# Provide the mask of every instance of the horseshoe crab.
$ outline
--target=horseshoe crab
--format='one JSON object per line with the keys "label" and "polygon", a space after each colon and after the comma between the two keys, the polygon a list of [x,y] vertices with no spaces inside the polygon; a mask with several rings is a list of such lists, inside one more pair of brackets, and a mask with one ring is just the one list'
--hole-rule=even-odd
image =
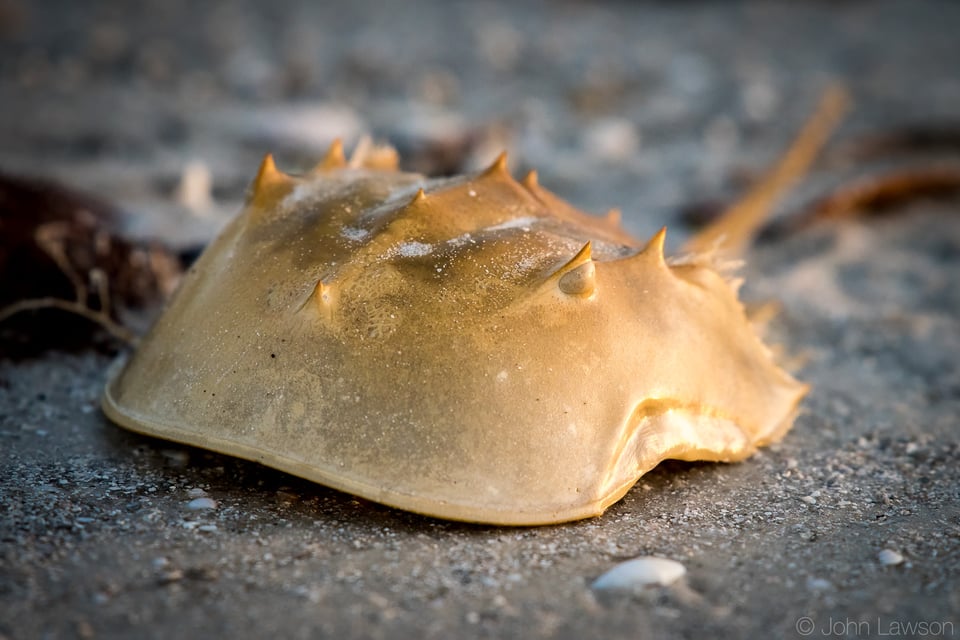
{"label": "horseshoe crab", "polygon": [[386,505],[446,519],[510,525],[539,525],[597,516],[624,495],[637,479],[664,459],[738,461],[785,434],[807,388],[779,367],[756,333],[737,296],[738,284],[721,261],[722,249],[748,238],[773,196],[810,158],[829,127],[822,115],[814,119],[778,169],[744,203],[693,240],[680,258],[664,258],[664,230],[642,243],[622,229],[615,214],[599,218],[581,212],[540,186],[534,172],[518,183],[508,173],[504,155],[481,174],[439,180],[397,170],[395,151],[367,146],[347,161],[338,142],[314,171],[297,177],[278,172],[270,155],[263,161],[245,206],[190,270],[162,317],[106,387],[102,408],[112,420],[131,430],[249,459]]}

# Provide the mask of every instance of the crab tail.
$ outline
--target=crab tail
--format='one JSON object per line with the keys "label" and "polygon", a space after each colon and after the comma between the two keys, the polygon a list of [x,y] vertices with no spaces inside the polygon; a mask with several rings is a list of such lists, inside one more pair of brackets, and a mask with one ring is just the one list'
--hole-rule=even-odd
{"label": "crab tail", "polygon": [[797,136],[792,144],[773,169],[743,197],[732,205],[715,221],[689,240],[683,247],[683,253],[712,254],[724,258],[734,258],[742,254],[752,241],[763,223],[779,200],[797,180],[807,172],[817,154],[839,122],[849,104],[849,96],[842,87],[834,85],[825,92],[815,112]]}

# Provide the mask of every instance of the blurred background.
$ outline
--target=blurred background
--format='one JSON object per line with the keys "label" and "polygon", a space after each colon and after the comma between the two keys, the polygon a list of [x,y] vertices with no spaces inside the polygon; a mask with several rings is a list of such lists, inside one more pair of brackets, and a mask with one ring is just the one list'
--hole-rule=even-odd
{"label": "blurred background", "polygon": [[364,133],[397,146],[405,168],[440,175],[476,169],[506,148],[515,174],[535,166],[542,183],[589,210],[622,207],[627,228],[643,236],[674,220],[691,203],[727,199],[773,160],[805,118],[827,82],[841,82],[852,91],[858,106],[843,132],[848,136],[916,123],[958,124],[960,4],[945,1],[795,2],[555,2],[427,1],[388,3],[377,0],[236,2],[0,0],[0,171],[49,176],[94,193],[137,215],[129,221],[132,232],[185,242],[204,239],[236,209],[263,153],[275,152],[280,167],[293,172],[310,166],[338,136],[350,146]]}

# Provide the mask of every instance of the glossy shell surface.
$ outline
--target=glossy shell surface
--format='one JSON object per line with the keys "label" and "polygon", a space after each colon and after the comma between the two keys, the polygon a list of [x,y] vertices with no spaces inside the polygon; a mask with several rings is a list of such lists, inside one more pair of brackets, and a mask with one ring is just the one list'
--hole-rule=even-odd
{"label": "glossy shell surface", "polygon": [[508,173],[503,158],[481,174],[441,180],[397,171],[390,150],[377,149],[349,164],[336,146],[316,170],[297,178],[278,172],[268,156],[253,185],[246,207],[208,248],[183,281],[164,314],[107,386],[102,405],[109,418],[132,430],[249,459],[385,504],[441,518],[500,524],[547,524],[599,515],[662,459],[736,461],[781,436],[790,426],[806,387],[779,368],[752,328],[737,297],[736,281],[696,256],[667,261],[663,254],[663,232],[642,243],[621,229],[615,216],[595,217],[578,211],[538,185],[534,173],[519,183]]}

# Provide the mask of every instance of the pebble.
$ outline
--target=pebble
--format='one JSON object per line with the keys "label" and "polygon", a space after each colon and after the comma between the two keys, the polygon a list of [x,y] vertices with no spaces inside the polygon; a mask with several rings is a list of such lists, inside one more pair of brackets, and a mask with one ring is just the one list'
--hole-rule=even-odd
{"label": "pebble", "polygon": [[583,142],[588,154],[598,159],[612,162],[625,160],[635,153],[640,144],[640,137],[633,122],[620,118],[606,118],[593,123],[587,127],[583,135]]}
{"label": "pebble", "polygon": [[187,504],[187,508],[191,510],[195,510],[216,509],[218,505],[216,501],[207,497],[200,497],[192,500]]}
{"label": "pebble", "polygon": [[650,556],[645,556],[627,561],[616,566],[599,577],[591,585],[593,589],[602,590],[631,590],[639,588],[658,586],[668,586],[686,574],[686,568],[680,563],[669,559]]}
{"label": "pebble", "polygon": [[213,179],[211,171],[205,163],[196,160],[187,163],[182,172],[176,195],[178,202],[196,215],[202,216],[208,214],[213,207],[212,190]]}
{"label": "pebble", "polygon": [[809,578],[807,581],[807,588],[813,591],[824,591],[832,589],[833,587],[832,583],[827,580],[820,578]]}
{"label": "pebble", "polygon": [[904,561],[904,557],[898,552],[891,549],[884,549],[878,553],[878,559],[881,565],[888,566],[895,566],[900,564]]}
{"label": "pebble", "polygon": [[747,114],[753,121],[762,121],[770,119],[776,111],[780,100],[779,95],[771,82],[761,80],[749,83],[743,92],[742,99]]}

